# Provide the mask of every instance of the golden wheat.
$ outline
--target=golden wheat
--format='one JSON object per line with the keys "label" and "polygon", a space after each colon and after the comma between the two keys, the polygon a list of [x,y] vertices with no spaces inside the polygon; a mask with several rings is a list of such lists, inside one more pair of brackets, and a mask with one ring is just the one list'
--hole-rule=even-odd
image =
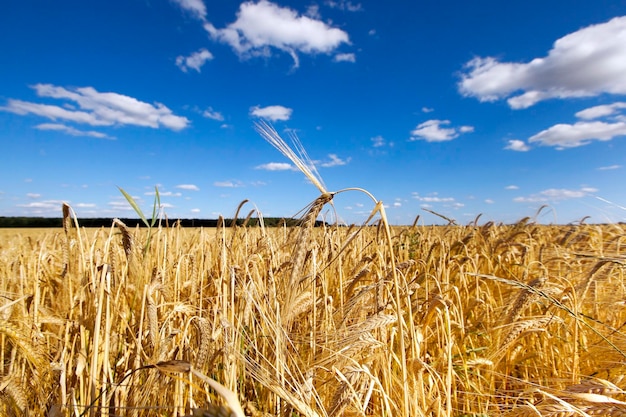
{"label": "golden wheat", "polygon": [[[539,226],[527,220],[511,226],[494,224],[438,227],[417,226],[389,228],[389,241],[384,227],[315,227],[312,210],[301,226],[290,228],[241,227],[208,229],[161,227],[153,231],[151,246],[140,257],[134,242],[145,242],[145,231],[113,225],[111,230],[74,227],[34,231],[0,231],[0,415],[194,415],[224,415],[287,416],[363,415],[367,416],[522,415],[621,415],[624,411],[626,333],[624,242],[625,231],[622,225]],[[301,241],[301,260],[295,261],[296,245]]]}

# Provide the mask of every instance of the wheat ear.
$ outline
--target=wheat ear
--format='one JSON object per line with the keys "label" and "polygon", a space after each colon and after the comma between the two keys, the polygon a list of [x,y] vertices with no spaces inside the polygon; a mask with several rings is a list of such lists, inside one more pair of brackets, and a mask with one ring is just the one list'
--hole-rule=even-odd
{"label": "wheat ear", "polygon": [[122,237],[122,243],[127,259],[131,258],[133,251],[134,243],[133,238],[127,226],[119,219],[115,218],[112,223],[121,231]]}
{"label": "wheat ear", "polygon": [[312,203],[310,208],[302,220],[302,228],[297,241],[294,251],[291,274],[289,281],[289,285],[292,287],[298,284],[301,278],[301,274],[307,250],[310,244],[310,233],[315,224],[316,219],[325,204],[331,201],[333,197],[333,193],[325,193],[320,196]]}
{"label": "wheat ear", "polygon": [[546,281],[546,277],[540,277],[531,281],[528,285],[531,289],[527,288],[522,288],[519,294],[508,313],[505,323],[512,323],[516,321],[520,317],[523,310],[526,307],[536,299],[539,297],[536,292],[535,292],[530,289],[540,290]]}

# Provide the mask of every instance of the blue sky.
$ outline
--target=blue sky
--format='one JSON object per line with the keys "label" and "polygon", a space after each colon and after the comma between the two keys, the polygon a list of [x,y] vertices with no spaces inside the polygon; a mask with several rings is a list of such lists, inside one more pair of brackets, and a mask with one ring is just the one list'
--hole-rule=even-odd
{"label": "blue sky", "polygon": [[[187,0],[61,1],[27,0],[0,5],[0,142],[4,148],[0,162],[0,216],[61,216],[61,201],[69,202],[79,217],[135,217],[117,187],[125,189],[149,212],[156,185],[160,191],[163,213],[170,218],[201,218],[232,217],[241,200],[250,200],[243,213],[255,207],[266,216],[293,216],[319,195],[317,189],[254,130],[255,121],[266,120],[286,139],[295,132],[331,192],[350,187],[362,187],[384,202],[390,222],[410,225],[418,214],[424,224],[445,222],[424,208],[466,224],[482,213],[481,221],[512,222],[534,213],[545,204],[538,221],[565,223],[591,216],[588,222],[626,222],[626,1],[344,1],[217,1]],[[363,193],[345,192],[334,197],[335,212],[346,222],[362,222],[374,206]]]}

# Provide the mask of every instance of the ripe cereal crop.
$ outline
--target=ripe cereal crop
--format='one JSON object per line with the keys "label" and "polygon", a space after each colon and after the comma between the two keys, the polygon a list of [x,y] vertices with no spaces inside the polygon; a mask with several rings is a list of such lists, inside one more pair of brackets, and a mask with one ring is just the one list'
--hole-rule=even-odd
{"label": "ripe cereal crop", "polygon": [[264,227],[261,213],[253,211],[259,226],[221,224],[216,228],[189,228],[152,222],[149,228],[130,228],[115,219],[109,228],[84,229],[68,204],[59,208],[64,217],[63,228],[34,230],[3,229],[0,233],[0,415],[13,416],[349,416],[490,416],[622,415],[625,411],[626,324],[626,231],[623,224],[539,225],[529,217],[511,225],[493,223],[439,226],[389,226],[382,203],[372,197],[372,213],[365,225],[347,227],[315,222],[322,207],[330,204],[344,192],[366,192],[358,188],[328,192],[305,157],[290,150],[269,125],[258,125],[259,131],[305,173],[321,193],[294,227]]}

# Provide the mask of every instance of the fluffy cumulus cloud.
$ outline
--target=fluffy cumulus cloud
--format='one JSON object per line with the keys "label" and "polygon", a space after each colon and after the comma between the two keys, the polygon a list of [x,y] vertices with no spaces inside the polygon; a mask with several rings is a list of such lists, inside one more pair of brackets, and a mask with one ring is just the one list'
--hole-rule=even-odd
{"label": "fluffy cumulus cloud", "polygon": [[218,121],[224,121],[224,117],[220,112],[216,111],[211,107],[209,107],[202,113],[204,117]]}
{"label": "fluffy cumulus cloud", "polygon": [[176,59],[176,64],[183,72],[187,72],[190,69],[200,72],[203,65],[208,61],[213,59],[213,55],[207,49],[203,48],[187,56],[178,56]]}
{"label": "fluffy cumulus cloud", "polygon": [[250,109],[250,114],[255,117],[266,119],[272,121],[285,121],[289,120],[293,111],[292,109],[279,105],[273,105],[265,107],[255,106]]}
{"label": "fluffy cumulus cloud", "polygon": [[530,150],[530,148],[524,141],[516,139],[511,139],[513,140],[509,140],[507,145],[504,149],[511,150],[521,152],[525,152]]}
{"label": "fluffy cumulus cloud", "polygon": [[593,140],[606,141],[613,139],[614,137],[626,135],[626,122],[620,122],[610,123],[602,121],[597,121],[585,122],[581,121],[573,124],[558,124],[553,126],[534,135],[528,139],[529,143],[536,143],[546,146],[553,146],[561,149],[581,146],[588,144]]}
{"label": "fluffy cumulus cloud", "polygon": [[626,117],[623,113],[626,108],[626,103],[620,102],[610,104],[595,106],[577,112],[576,115],[581,120],[572,124],[567,124],[563,123],[554,125],[534,135],[528,139],[528,143],[535,143],[544,146],[551,146],[561,149],[577,147],[589,144],[594,140],[603,141],[608,141],[621,136],[626,136]]}
{"label": "fluffy cumulus cloud", "polygon": [[463,133],[471,132],[475,129],[471,126],[451,127],[443,127],[450,124],[450,120],[440,120],[432,119],[417,125],[415,129],[411,131],[410,141],[420,140],[424,140],[428,142],[440,142],[453,140]]}
{"label": "fluffy cumulus cloud", "polygon": [[340,29],[332,27],[315,16],[307,15],[301,15],[296,11],[286,7],[282,7],[266,0],[261,0],[257,2],[247,1],[242,3],[237,14],[237,19],[223,28],[218,28],[209,22],[204,23],[204,28],[214,40],[227,44],[242,58],[254,56],[269,56],[273,48],[290,54],[294,61],[295,68],[299,65],[298,53],[312,54],[319,53],[329,54],[341,45],[350,43],[348,34]]}
{"label": "fluffy cumulus cloud", "polygon": [[206,7],[203,0],[171,0],[176,4],[184,10],[189,13],[194,17],[200,20],[205,21],[207,12]]}
{"label": "fluffy cumulus cloud", "polygon": [[[174,130],[180,130],[188,126],[189,122],[187,118],[175,115],[171,110],[161,103],[150,104],[125,95],[111,92],[99,92],[92,87],[85,87],[68,89],[48,84],[37,84],[32,87],[40,97],[52,98],[66,101],[63,107],[55,105],[36,103],[14,99],[8,99],[6,106],[0,107],[0,110],[6,111],[21,115],[33,114],[55,121],[59,120],[94,126],[111,126],[130,125],[155,128],[163,127]],[[71,134],[72,130],[65,129],[57,126],[51,129],[63,130]],[[51,125],[43,125],[49,129]],[[76,104],[66,103],[70,101]]]}
{"label": "fluffy cumulus cloud", "polygon": [[601,24],[589,26],[558,39],[545,57],[536,58],[526,63],[502,62],[492,57],[477,57],[467,63],[459,85],[459,90],[463,95],[475,97],[482,101],[493,101],[507,98],[511,108],[518,109],[530,107],[540,101],[555,98],[586,97],[595,96],[603,93],[618,94],[626,94],[626,15]]}
{"label": "fluffy cumulus cloud", "polygon": [[596,119],[615,115],[619,113],[621,109],[626,109],[626,102],[616,102],[611,104],[594,106],[583,110],[576,113],[576,117],[581,119],[588,120]]}
{"label": "fluffy cumulus cloud", "polygon": [[553,188],[544,190],[536,194],[533,194],[529,196],[522,196],[514,198],[512,201],[524,203],[534,203],[555,202],[565,200],[583,198],[592,195],[598,191],[596,188],[587,187],[583,187],[577,190],[565,189],[557,189]]}
{"label": "fluffy cumulus cloud", "polygon": [[517,151],[530,151],[530,145],[550,146],[560,150],[587,145],[594,141],[608,141],[618,137],[626,136],[626,103],[618,102],[610,104],[600,105],[584,109],[576,113],[576,117],[581,120],[574,123],[559,123],[541,131],[529,138],[527,142],[519,140],[509,140],[505,149]]}

